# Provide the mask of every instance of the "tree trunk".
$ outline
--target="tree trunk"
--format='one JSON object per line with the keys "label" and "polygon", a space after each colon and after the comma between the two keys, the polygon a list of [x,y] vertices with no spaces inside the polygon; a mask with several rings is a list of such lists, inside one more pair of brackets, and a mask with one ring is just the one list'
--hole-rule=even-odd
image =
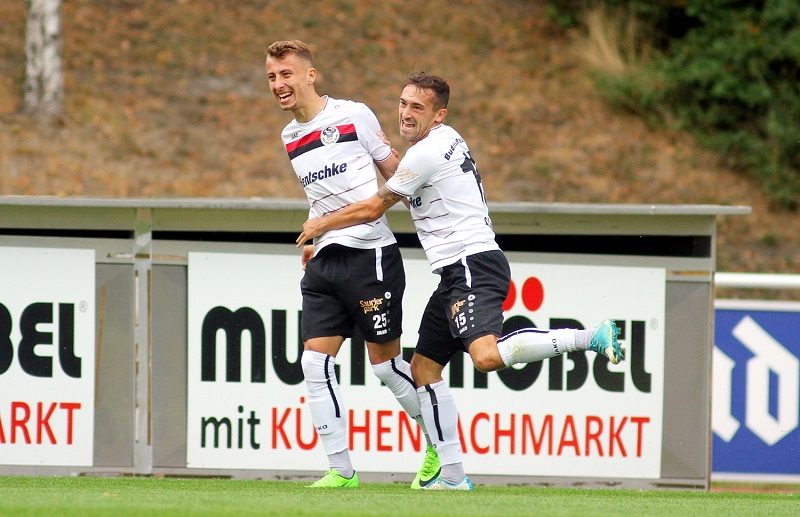
{"label": "tree trunk", "polygon": [[24,110],[28,113],[52,116],[60,114],[63,108],[63,79],[61,67],[60,0],[29,0],[25,44],[26,60],[25,81],[23,89]]}

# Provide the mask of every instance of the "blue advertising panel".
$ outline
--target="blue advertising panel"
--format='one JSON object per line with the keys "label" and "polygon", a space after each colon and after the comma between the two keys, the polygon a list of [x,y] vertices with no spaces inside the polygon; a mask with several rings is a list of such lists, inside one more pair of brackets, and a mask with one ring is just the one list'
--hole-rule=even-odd
{"label": "blue advertising panel", "polygon": [[715,345],[713,363],[712,427],[713,431],[712,470],[713,474],[754,474],[758,476],[800,477],[800,335],[800,303],[789,302],[739,301],[717,300],[715,304]]}

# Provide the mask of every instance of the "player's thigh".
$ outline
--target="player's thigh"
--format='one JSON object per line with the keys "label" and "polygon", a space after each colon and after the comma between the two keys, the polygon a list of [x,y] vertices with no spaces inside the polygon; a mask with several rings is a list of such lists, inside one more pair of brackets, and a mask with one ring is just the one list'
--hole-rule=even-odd
{"label": "player's thigh", "polygon": [[402,305],[405,288],[405,274],[398,246],[394,245],[375,250],[361,250],[353,255],[349,265],[350,275],[338,281],[338,292],[344,305],[350,313],[353,320],[367,342],[379,344],[396,341],[402,333],[403,309]]}
{"label": "player's thigh", "polygon": [[326,336],[310,338],[303,341],[304,350],[318,352],[334,357],[336,357],[344,341],[344,337],[340,335],[336,335],[334,336]]}
{"label": "player's thigh", "polygon": [[375,365],[383,363],[397,357],[401,352],[401,341],[399,337],[389,341],[380,343],[365,341],[366,345],[370,364]]}
{"label": "player's thigh", "polygon": [[498,336],[502,334],[503,316],[502,305],[507,295],[510,282],[510,269],[503,253],[499,251],[491,251],[468,256],[461,262],[448,266],[443,270],[440,288],[444,302],[448,306],[449,324],[453,334],[463,341],[468,349],[471,342],[482,336],[490,335]]}
{"label": "player's thigh", "polygon": [[412,377],[416,386],[422,386],[436,383],[442,380],[442,373],[445,366],[438,362],[423,355],[415,352],[411,360],[411,367]]}
{"label": "player's thigh", "polygon": [[419,335],[415,352],[443,366],[447,365],[454,354],[464,350],[451,333],[449,318],[447,316],[447,307],[438,288],[431,296],[424,310],[419,329]]}
{"label": "player's thigh", "polygon": [[351,337],[353,332],[353,323],[351,315],[340,299],[335,285],[328,280],[325,261],[325,257],[315,257],[308,264],[301,282],[302,305],[301,330],[301,339],[305,343],[312,339],[339,336],[344,338]]}

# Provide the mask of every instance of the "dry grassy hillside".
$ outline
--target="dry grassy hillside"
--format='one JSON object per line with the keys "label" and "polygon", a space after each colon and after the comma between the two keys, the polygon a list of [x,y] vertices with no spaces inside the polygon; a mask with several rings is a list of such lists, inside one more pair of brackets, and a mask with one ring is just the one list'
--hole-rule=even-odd
{"label": "dry grassy hillside", "polygon": [[585,67],[571,50],[569,37],[547,22],[543,1],[508,0],[451,2],[406,0],[268,1],[68,0],[62,5],[63,51],[66,86],[66,113],[57,123],[43,126],[18,114],[24,66],[25,0],[0,1],[0,194],[138,197],[304,197],[279,143],[279,131],[288,120],[268,93],[263,66],[264,48],[275,39],[302,38],[316,51],[321,93],[364,101],[372,107],[389,135],[396,134],[395,108],[401,82],[409,71],[421,69],[449,78],[453,91],[448,121],[466,137],[480,166],[490,200],[620,203],[700,203],[752,205],[755,215],[721,219],[719,269],[737,271],[798,272],[798,214],[774,210],[756,183],[723,167],[683,133],[651,129],[635,117],[610,109],[594,90]]}

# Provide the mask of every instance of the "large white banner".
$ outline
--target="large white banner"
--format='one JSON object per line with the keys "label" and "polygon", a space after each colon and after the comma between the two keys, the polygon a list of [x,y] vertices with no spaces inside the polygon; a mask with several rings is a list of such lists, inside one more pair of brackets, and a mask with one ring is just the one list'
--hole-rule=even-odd
{"label": "large white banner", "polygon": [[95,342],[95,250],[0,247],[0,465],[38,465],[91,466],[93,461]]}
{"label": "large white banner", "polygon": [[[665,274],[664,269],[512,263],[513,286],[504,305],[507,330],[524,326],[589,328],[610,317],[622,327],[629,358],[616,367],[590,353],[578,353],[491,374],[477,373],[466,354],[444,371],[460,409],[460,428],[467,472],[474,474],[648,478],[660,478],[665,300]],[[323,471],[328,464],[311,422],[299,360],[300,277],[299,256],[189,253],[187,462],[189,467]],[[362,344],[352,350],[347,342],[337,358],[344,402],[347,406],[351,449],[355,468],[361,471],[413,473],[419,468],[424,443],[416,426],[372,373]],[[404,348],[413,349],[423,308],[438,280],[424,260],[405,260],[407,283],[404,305]]]}

